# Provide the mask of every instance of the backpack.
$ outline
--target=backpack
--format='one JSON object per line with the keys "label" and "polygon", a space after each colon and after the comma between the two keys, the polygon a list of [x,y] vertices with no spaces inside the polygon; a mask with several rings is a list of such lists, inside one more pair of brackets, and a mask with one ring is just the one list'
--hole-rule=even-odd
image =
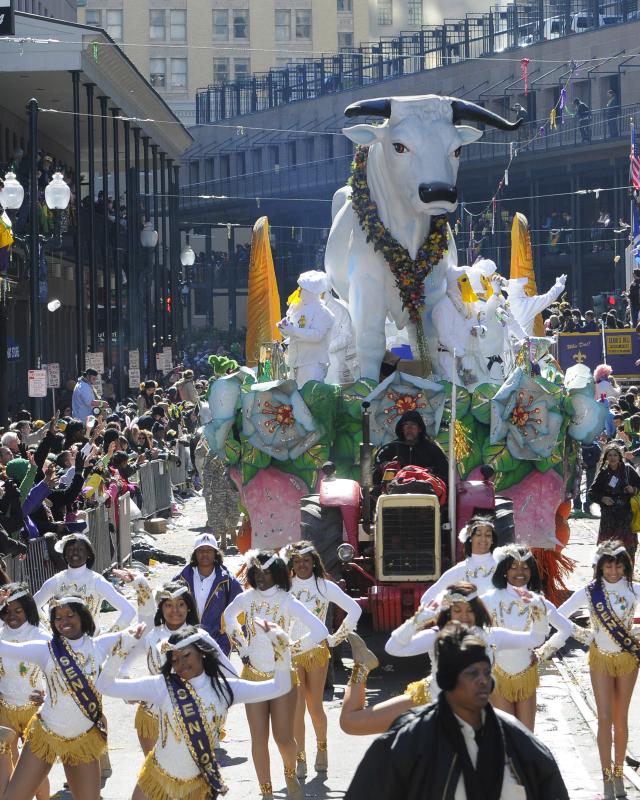
{"label": "backpack", "polygon": [[444,481],[432,474],[427,468],[410,465],[399,470],[393,479],[388,485],[387,490],[388,494],[429,494],[434,495],[438,498],[440,506],[444,506],[447,500],[447,489]]}

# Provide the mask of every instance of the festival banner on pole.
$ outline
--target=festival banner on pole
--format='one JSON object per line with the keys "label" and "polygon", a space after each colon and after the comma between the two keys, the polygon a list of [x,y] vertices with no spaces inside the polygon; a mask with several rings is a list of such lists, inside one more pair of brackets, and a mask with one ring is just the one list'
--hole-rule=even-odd
{"label": "festival banner on pole", "polygon": [[636,380],[640,374],[640,367],[635,366],[636,360],[640,359],[640,335],[631,329],[605,329],[606,359],[603,353],[602,332],[586,333],[564,333],[558,335],[558,360],[563,370],[580,363],[586,364],[592,371],[598,364],[607,363],[612,367],[614,376],[621,379]]}

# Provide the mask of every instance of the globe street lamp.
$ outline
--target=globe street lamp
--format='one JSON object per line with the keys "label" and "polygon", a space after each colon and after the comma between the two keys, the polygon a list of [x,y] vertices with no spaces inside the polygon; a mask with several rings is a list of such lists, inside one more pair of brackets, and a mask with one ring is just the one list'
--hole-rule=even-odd
{"label": "globe street lamp", "polygon": [[[144,222],[140,237],[141,244],[145,251],[147,263],[147,276],[151,275],[152,267],[152,252],[158,243],[158,233],[155,229],[152,221],[148,220]],[[153,299],[155,295],[153,289],[150,296],[151,300],[149,304],[143,302],[143,308],[146,308],[147,314],[147,368],[150,374],[156,366],[152,363],[153,359],[155,338],[155,327],[152,314]],[[150,280],[148,286],[152,286]]]}

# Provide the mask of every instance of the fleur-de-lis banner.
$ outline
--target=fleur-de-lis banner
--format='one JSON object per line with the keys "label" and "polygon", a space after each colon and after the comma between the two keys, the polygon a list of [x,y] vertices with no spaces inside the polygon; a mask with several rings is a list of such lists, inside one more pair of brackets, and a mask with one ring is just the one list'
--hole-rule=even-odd
{"label": "fleur-de-lis banner", "polygon": [[0,36],[13,36],[15,32],[14,23],[14,17],[13,0],[0,0]]}

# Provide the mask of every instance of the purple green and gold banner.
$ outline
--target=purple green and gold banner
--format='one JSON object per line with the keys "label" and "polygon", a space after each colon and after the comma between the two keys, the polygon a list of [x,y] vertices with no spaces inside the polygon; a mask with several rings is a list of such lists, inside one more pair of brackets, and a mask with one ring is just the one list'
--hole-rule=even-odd
{"label": "purple green and gold banner", "polygon": [[613,329],[605,330],[606,360],[603,354],[602,333],[566,333],[558,335],[558,360],[563,371],[580,362],[586,364],[592,371],[597,365],[605,362],[613,367],[613,375],[618,378],[632,380],[637,379],[640,375],[640,367],[635,366],[636,360],[640,359],[640,334],[631,329]]}

